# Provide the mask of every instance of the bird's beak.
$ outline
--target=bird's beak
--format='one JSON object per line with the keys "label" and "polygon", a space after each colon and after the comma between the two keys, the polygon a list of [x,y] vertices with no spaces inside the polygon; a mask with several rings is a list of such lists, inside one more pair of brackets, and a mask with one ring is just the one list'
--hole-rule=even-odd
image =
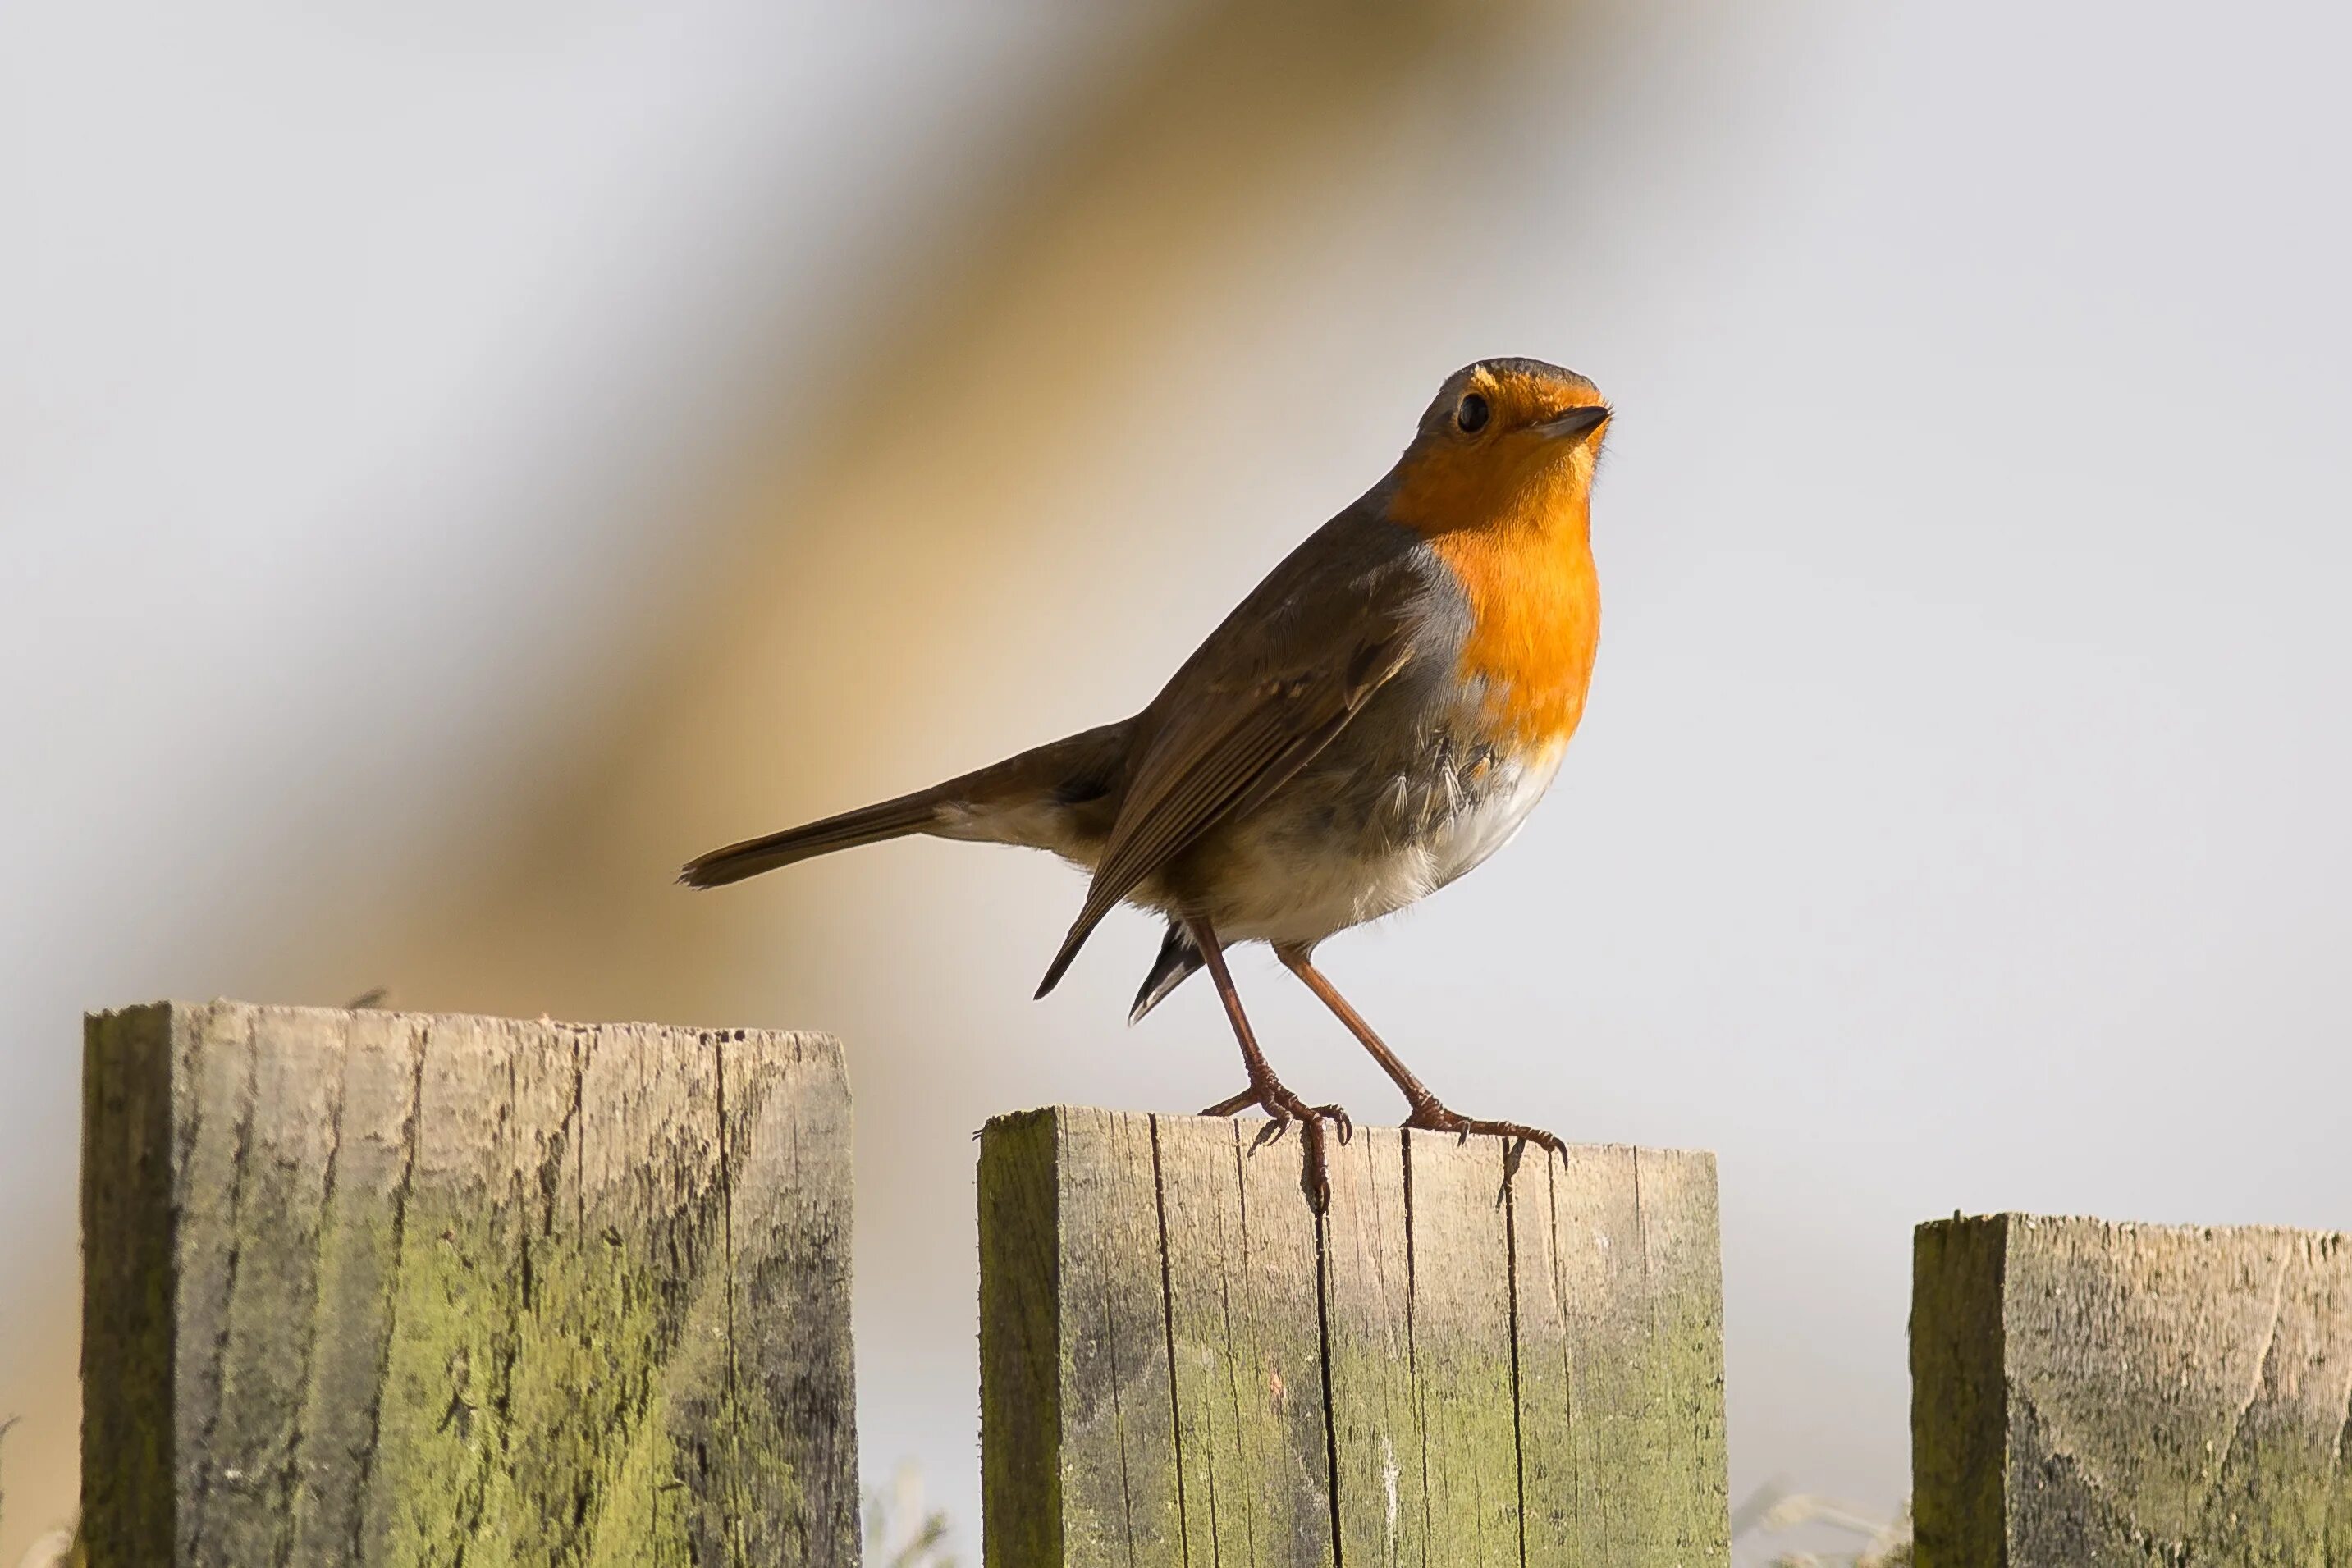
{"label": "bird's beak", "polygon": [[1538,434],[1554,438],[1575,438],[1594,430],[1611,417],[1611,410],[1605,405],[1597,404],[1572,409],[1549,421],[1532,427]]}

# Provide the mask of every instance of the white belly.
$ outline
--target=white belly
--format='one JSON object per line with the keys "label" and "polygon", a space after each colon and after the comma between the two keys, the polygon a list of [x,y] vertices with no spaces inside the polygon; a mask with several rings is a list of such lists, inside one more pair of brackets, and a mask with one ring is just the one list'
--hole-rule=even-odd
{"label": "white belly", "polygon": [[1486,789],[1436,818],[1401,846],[1380,852],[1351,854],[1328,844],[1310,853],[1293,842],[1267,837],[1254,845],[1252,873],[1225,889],[1227,905],[1216,925],[1228,941],[1255,940],[1309,946],[1334,933],[1399,911],[1475,868],[1514,837],[1557,774],[1564,747],[1559,747],[1493,780]]}
{"label": "white belly", "polygon": [[1512,769],[1513,776],[1475,804],[1454,815],[1429,845],[1429,857],[1438,874],[1432,887],[1442,886],[1476,867],[1514,838],[1556,777],[1565,748],[1558,746],[1528,765]]}

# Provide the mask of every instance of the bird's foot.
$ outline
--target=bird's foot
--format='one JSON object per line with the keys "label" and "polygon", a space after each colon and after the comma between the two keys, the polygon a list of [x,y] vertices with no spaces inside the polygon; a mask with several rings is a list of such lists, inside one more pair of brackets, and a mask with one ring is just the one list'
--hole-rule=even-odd
{"label": "bird's foot", "polygon": [[1294,1121],[1302,1128],[1304,1149],[1302,1186],[1317,1214],[1325,1212],[1330,1201],[1326,1127],[1336,1127],[1341,1144],[1350,1141],[1354,1124],[1343,1107],[1336,1104],[1310,1105],[1270,1074],[1239,1093],[1202,1110],[1203,1116],[1231,1116],[1254,1108],[1263,1111],[1271,1120],[1270,1134],[1276,1135]]}
{"label": "bird's foot", "polygon": [[1252,1109],[1261,1110],[1279,1125],[1295,1121],[1309,1126],[1328,1123],[1337,1127],[1342,1145],[1349,1141],[1353,1129],[1352,1119],[1344,1108],[1337,1104],[1310,1105],[1271,1076],[1261,1085],[1255,1085],[1199,1113],[1207,1117],[1233,1116]]}
{"label": "bird's foot", "polygon": [[1565,1155],[1565,1145],[1559,1136],[1546,1130],[1514,1122],[1469,1118],[1454,1112],[1433,1097],[1416,1103],[1402,1125],[1408,1128],[1455,1134],[1465,1138],[1473,1133],[1536,1144],[1555,1155]]}

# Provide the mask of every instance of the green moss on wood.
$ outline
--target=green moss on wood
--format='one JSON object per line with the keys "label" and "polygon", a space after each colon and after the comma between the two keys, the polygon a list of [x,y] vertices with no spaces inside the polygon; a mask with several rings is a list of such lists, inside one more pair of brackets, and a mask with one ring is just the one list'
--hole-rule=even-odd
{"label": "green moss on wood", "polygon": [[1914,1416],[1918,1562],[1925,1564],[2050,1568],[2084,1563],[2352,1563],[2352,1471],[2344,1461],[2352,1427],[2352,1237],[2263,1228],[2194,1228],[2005,1215],[1921,1226],[1915,1243]]}
{"label": "green moss on wood", "polygon": [[1704,1156],[1634,1153],[1578,1150],[1565,1167],[1527,1159],[1513,1172],[1501,1145],[1366,1129],[1333,1156],[1331,1208],[1318,1222],[1300,1196],[1296,1139],[1258,1143],[1256,1124],[1063,1109],[992,1123],[982,1153],[983,1477],[991,1565],[1218,1561],[1286,1564],[1507,1563],[1525,1561],[1702,1565],[1728,1560],[1713,1165]]}
{"label": "green moss on wood", "polygon": [[[341,1562],[392,1565],[848,1563],[856,1559],[855,1450],[848,1376],[846,1102],[837,1051],[823,1040],[248,1009],[171,1009],[170,1050],[146,1049],[129,1075],[171,1098],[175,1245],[138,1261],[170,1300],[171,1376],[100,1375],[90,1391],[99,1430],[160,1408],[174,1436],[170,1531],[122,1507],[106,1454],[89,1455],[95,1563]],[[119,1093],[95,1114],[93,1149],[113,1151],[129,1135]],[[93,1022],[93,1075],[114,1071],[116,1023]]]}

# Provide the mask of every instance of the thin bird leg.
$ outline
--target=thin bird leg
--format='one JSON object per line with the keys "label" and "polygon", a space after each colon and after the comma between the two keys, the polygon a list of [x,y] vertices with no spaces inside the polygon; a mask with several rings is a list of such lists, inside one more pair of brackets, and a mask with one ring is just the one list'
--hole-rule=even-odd
{"label": "thin bird leg", "polygon": [[1475,1133],[1530,1141],[1556,1154],[1565,1154],[1565,1144],[1554,1134],[1522,1124],[1465,1117],[1448,1109],[1402,1062],[1320,971],[1314,967],[1306,949],[1277,946],[1277,956],[1329,1009],[1357,1039],[1402,1092],[1412,1108],[1404,1127],[1467,1134]]}
{"label": "thin bird leg", "polygon": [[1343,1145],[1352,1136],[1352,1124],[1344,1109],[1335,1104],[1310,1105],[1279,1082],[1256,1042],[1223,956],[1223,947],[1206,919],[1187,918],[1187,927],[1202,955],[1239,1043],[1249,1082],[1249,1089],[1203,1111],[1202,1115],[1230,1115],[1254,1106],[1262,1110],[1278,1125],[1297,1120],[1303,1129],[1306,1158],[1301,1183],[1318,1214],[1328,1207],[1329,1192],[1324,1127],[1327,1122],[1337,1125]]}

